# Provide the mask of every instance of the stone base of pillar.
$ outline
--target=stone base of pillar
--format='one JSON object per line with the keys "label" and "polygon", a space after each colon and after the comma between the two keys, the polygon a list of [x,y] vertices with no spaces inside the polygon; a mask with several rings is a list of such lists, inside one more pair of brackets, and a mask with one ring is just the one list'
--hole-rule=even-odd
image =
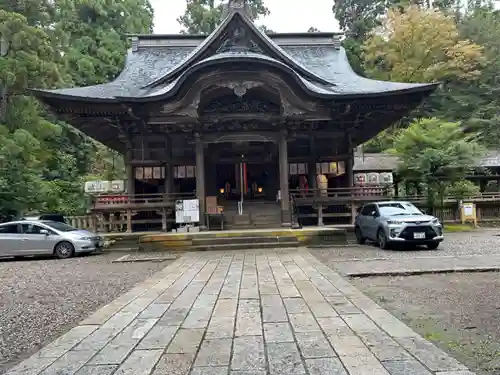
{"label": "stone base of pillar", "polygon": [[282,222],[281,227],[286,228],[290,228],[292,227],[291,218],[291,213],[290,211],[282,210],[281,213],[281,220]]}

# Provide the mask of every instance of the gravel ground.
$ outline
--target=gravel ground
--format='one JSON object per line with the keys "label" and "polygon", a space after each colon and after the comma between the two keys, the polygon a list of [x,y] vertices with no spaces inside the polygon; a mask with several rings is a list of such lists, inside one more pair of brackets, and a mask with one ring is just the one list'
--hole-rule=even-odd
{"label": "gravel ground", "polygon": [[489,255],[491,254],[500,255],[500,229],[485,229],[471,232],[453,233],[445,235],[445,239],[438,249],[439,250],[415,249],[403,250],[399,251],[395,250],[382,250],[375,246],[370,244],[360,246],[356,245],[350,246],[321,249],[311,249],[311,253],[315,255],[321,260],[325,262],[354,259],[371,259],[375,258],[396,259],[410,259],[414,257],[443,256],[478,255]]}
{"label": "gravel ground", "polygon": [[371,277],[352,280],[354,284],[381,305],[392,312],[427,339],[434,342],[480,375],[500,375],[500,273],[471,273],[464,274],[428,275],[401,277]]}
{"label": "gravel ground", "polygon": [[81,320],[100,307],[108,303],[140,282],[167,266],[170,262],[112,263],[110,261],[124,255],[119,253],[106,254],[73,258],[66,260],[44,259],[33,259],[17,261],[7,260],[0,260],[0,374],[74,326]]}

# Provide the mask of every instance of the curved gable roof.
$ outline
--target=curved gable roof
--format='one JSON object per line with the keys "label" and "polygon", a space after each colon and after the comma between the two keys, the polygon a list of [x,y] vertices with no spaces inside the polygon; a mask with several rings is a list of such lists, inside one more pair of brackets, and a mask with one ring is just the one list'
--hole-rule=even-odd
{"label": "curved gable roof", "polygon": [[159,85],[175,78],[190,66],[208,57],[206,52],[215,47],[221,47],[227,32],[233,27],[242,26],[246,32],[256,38],[249,38],[260,47],[267,49],[270,53],[271,57],[288,65],[306,78],[325,85],[335,85],[335,83],[326,80],[308,69],[303,65],[295,60],[284,50],[263,32],[261,32],[245,14],[238,11],[229,14],[208,37],[187,56],[174,68],[161,77],[155,79],[147,83],[143,88],[152,87]]}
{"label": "curved gable roof", "polygon": [[259,64],[265,67],[270,67],[275,68],[287,75],[303,90],[308,94],[322,98],[330,97],[333,93],[329,90],[318,84],[311,83],[298,74],[286,64],[265,55],[249,52],[247,53],[240,53],[236,55],[232,53],[218,53],[196,63],[191,65],[175,79],[168,83],[156,86],[151,88],[148,93],[140,97],[117,97],[118,100],[129,101],[148,101],[151,99],[160,99],[170,97],[176,94],[185,81],[192,75],[207,67],[215,65],[232,64],[239,62],[249,62],[255,64]]}

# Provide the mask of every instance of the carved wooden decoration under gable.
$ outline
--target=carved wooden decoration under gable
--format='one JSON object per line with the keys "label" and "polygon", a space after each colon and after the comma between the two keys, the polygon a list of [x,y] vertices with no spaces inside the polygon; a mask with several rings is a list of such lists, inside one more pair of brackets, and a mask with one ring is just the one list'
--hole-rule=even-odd
{"label": "carved wooden decoration under gable", "polygon": [[237,52],[244,52],[263,53],[262,49],[252,40],[248,34],[248,32],[244,26],[237,26],[232,30],[228,32],[226,39],[222,42],[221,46],[217,49],[217,53]]}
{"label": "carved wooden decoration under gable", "polygon": [[234,95],[225,95],[211,101],[204,107],[199,110],[202,115],[219,114],[253,114],[257,113],[262,114],[275,114],[279,115],[281,111],[280,105],[259,97],[252,95],[247,95],[241,98]]}

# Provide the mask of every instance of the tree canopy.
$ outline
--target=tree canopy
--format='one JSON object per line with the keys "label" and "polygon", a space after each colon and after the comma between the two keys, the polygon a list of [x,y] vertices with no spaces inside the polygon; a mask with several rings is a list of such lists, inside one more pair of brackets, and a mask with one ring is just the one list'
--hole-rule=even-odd
{"label": "tree canopy", "polygon": [[437,10],[420,8],[416,6],[410,6],[403,11],[396,9],[390,9],[379,30],[371,35],[362,47],[365,72],[371,77],[392,81],[405,82],[448,82],[454,80],[475,80],[480,75],[483,61],[482,47],[468,40],[461,38],[456,24],[453,18]]}
{"label": "tree canopy", "polygon": [[[210,34],[217,26],[220,23],[223,12],[223,4],[221,1],[211,0],[186,0],[186,9],[184,14],[177,19],[182,28],[181,32],[189,34]],[[252,20],[255,20],[261,16],[269,15],[269,10],[264,4],[264,0],[248,0],[247,3],[250,9],[250,15]],[[264,31],[269,31],[271,30],[264,29]]]}
{"label": "tree canopy", "polygon": [[84,180],[89,176],[104,178],[111,176],[118,177],[124,173],[115,166],[122,165],[121,157],[64,123],[57,120],[43,110],[39,103],[25,92],[29,87],[50,88],[91,85],[112,80],[122,70],[128,44],[127,33],[148,33],[152,31],[153,21],[152,8],[147,0],[29,0],[15,1],[1,0],[0,5],[0,39],[3,45],[0,61],[0,206],[0,216],[13,215],[32,210],[58,211],[67,214],[81,214],[85,212],[86,202],[82,193]]}
{"label": "tree canopy", "polygon": [[476,139],[473,133],[464,136],[461,123],[455,122],[446,122],[436,118],[428,118],[412,122],[408,128],[398,133],[394,140],[394,148],[390,151],[398,156],[401,163],[399,172],[405,179],[422,183],[427,190],[430,203],[433,207],[437,196],[442,198],[447,188],[464,180],[466,176],[470,174],[477,163],[478,158],[482,155],[482,148]]}

